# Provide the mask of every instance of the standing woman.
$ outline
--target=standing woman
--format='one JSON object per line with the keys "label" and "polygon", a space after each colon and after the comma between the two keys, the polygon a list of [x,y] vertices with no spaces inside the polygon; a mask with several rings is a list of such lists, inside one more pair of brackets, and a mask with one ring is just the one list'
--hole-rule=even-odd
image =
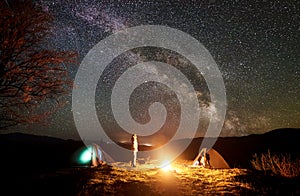
{"label": "standing woman", "polygon": [[136,167],[137,154],[138,150],[138,144],[137,135],[135,134],[133,134],[131,139],[132,143],[133,158],[132,165],[134,167]]}

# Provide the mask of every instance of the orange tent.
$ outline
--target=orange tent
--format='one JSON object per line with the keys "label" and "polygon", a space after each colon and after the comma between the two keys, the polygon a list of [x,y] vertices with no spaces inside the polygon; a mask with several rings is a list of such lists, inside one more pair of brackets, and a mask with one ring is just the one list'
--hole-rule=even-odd
{"label": "orange tent", "polygon": [[230,168],[228,164],[225,160],[216,150],[212,148],[207,151],[206,147],[205,149],[204,147],[198,154],[196,158],[194,159],[193,164],[193,165],[197,165],[198,162],[198,165],[200,161],[203,156],[205,156],[207,153],[209,158],[205,158],[208,160],[203,164],[205,164],[204,167],[209,167],[215,169],[226,169]]}

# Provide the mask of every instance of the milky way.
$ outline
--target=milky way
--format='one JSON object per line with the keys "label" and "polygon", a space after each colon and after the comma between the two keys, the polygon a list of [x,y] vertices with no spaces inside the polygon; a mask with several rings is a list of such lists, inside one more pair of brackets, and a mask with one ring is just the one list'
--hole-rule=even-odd
{"label": "milky way", "polygon": [[[189,34],[201,42],[212,55],[219,67],[224,79],[228,103],[227,114],[221,136],[238,136],[264,132],[281,127],[300,127],[300,103],[299,99],[300,91],[300,2],[296,0],[276,1],[260,1],[249,3],[245,1],[232,1],[228,2],[215,0],[205,1],[183,1],[165,1],[161,2],[151,1],[86,1],[80,0],[58,1],[43,0],[38,3],[47,11],[55,17],[52,29],[53,36],[49,38],[53,47],[62,50],[78,50],[80,62],[91,48],[105,37],[127,27],[150,24],[155,25],[163,25],[178,29]],[[77,134],[73,119],[71,108],[71,99],[68,95],[66,105],[54,116],[50,124],[45,127],[31,127],[27,132],[38,134],[43,134],[66,138],[76,138]],[[130,51],[124,56],[129,61],[138,62],[144,56],[138,51]],[[75,77],[79,65],[75,65],[69,68],[71,77]],[[116,71],[117,67],[122,65],[117,65],[111,69],[107,71],[107,76],[113,76]],[[161,51],[162,58],[173,56],[169,52]],[[204,108],[208,113],[215,106],[207,104]],[[200,95],[207,92],[199,90]]]}

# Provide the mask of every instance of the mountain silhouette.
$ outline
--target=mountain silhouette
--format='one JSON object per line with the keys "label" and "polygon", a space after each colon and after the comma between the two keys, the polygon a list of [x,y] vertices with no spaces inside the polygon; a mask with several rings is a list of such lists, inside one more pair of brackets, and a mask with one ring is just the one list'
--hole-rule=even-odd
{"label": "mountain silhouette", "polygon": [[[300,154],[299,137],[300,139],[300,129],[294,128],[283,128],[270,131],[263,134],[254,134],[246,136],[240,137],[219,137],[213,147],[215,149],[221,154],[231,167],[236,167],[247,168],[251,167],[250,161],[255,153],[260,154],[268,151],[268,150],[272,153],[282,154],[287,153],[295,157],[299,156]],[[203,138],[195,138],[184,152],[180,157],[184,159],[193,159],[198,153]]]}
{"label": "mountain silhouette", "polygon": [[[9,134],[0,134],[0,143],[2,159],[1,164],[6,167],[13,167],[30,169],[34,169],[68,167],[72,166],[72,155],[85,144],[81,141],[71,140],[72,139],[66,140],[58,138],[20,133],[13,133]],[[300,147],[298,141],[300,137],[300,129],[285,128],[283,129],[276,129],[263,134],[256,134],[240,137],[219,137],[213,147],[216,150],[221,154],[231,167],[247,168],[251,167],[250,161],[255,153],[263,153],[269,150],[273,153],[288,153],[295,157],[300,155]],[[192,160],[197,156],[203,138],[194,138],[190,144],[186,149],[178,158]],[[177,148],[180,148],[181,145],[186,142],[186,138],[181,140],[177,140],[171,143]],[[109,149],[111,148],[110,144],[102,143],[104,149]],[[207,138],[207,140],[215,138]]]}

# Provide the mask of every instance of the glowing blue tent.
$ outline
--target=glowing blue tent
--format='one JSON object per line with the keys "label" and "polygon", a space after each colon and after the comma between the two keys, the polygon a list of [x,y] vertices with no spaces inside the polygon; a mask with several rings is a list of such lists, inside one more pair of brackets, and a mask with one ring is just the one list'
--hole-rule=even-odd
{"label": "glowing blue tent", "polygon": [[100,146],[96,144],[92,144],[80,150],[77,160],[77,163],[80,165],[88,165],[92,167],[94,167],[104,163],[111,163],[115,162],[113,158],[105,152],[104,151]]}

